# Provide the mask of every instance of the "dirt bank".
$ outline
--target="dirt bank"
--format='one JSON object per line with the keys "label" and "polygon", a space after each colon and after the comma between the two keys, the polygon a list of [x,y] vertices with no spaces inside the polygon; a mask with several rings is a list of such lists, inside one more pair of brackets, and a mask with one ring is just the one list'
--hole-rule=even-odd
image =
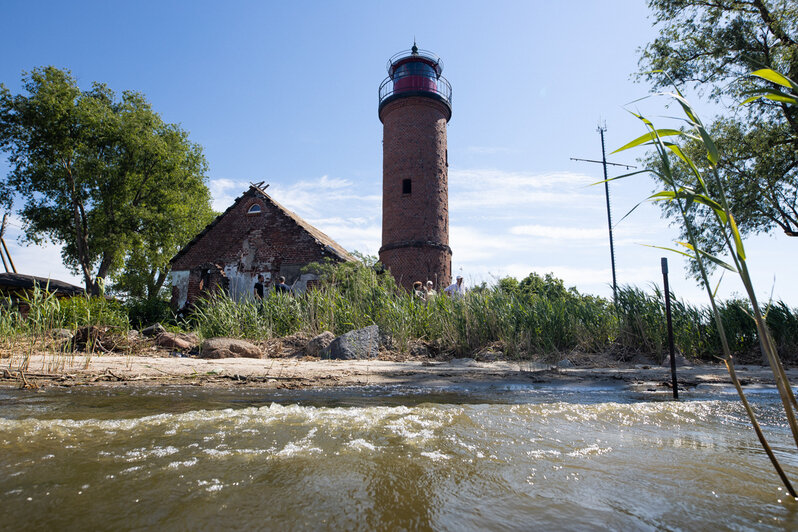
{"label": "dirt bank", "polygon": [[[465,383],[502,384],[544,383],[583,384],[613,383],[651,391],[669,392],[670,368],[644,364],[597,367],[554,368],[546,364],[524,361],[505,361],[479,362],[472,359],[434,360],[374,360],[342,361],[313,359],[309,357],[252,359],[239,358],[214,360],[169,355],[141,356],[32,354],[27,361],[21,354],[0,359],[0,385],[33,388],[52,386],[162,385],[239,386],[286,388],[383,385],[417,387],[443,387]],[[701,384],[731,384],[724,365],[681,366],[677,371],[680,386],[688,389]],[[773,379],[769,368],[760,366],[737,366],[744,386],[772,385]],[[798,369],[789,369],[788,376],[793,383],[798,382]]]}

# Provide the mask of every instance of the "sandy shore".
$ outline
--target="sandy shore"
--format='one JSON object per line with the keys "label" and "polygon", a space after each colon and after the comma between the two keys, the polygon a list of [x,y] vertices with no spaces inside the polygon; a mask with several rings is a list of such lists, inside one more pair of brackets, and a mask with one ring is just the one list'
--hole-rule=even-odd
{"label": "sandy shore", "polygon": [[[338,361],[301,358],[246,359],[240,358],[216,360],[171,356],[123,356],[107,355],[87,357],[81,354],[73,356],[33,354],[28,361],[26,370],[20,371],[25,361],[19,356],[0,359],[0,385],[34,388],[50,386],[162,385],[243,386],[285,388],[365,386],[445,387],[472,383],[489,384],[561,383],[586,384],[610,383],[650,391],[670,392],[670,368],[640,364],[617,367],[588,367],[554,368],[546,364],[524,361],[479,362],[472,359],[391,361],[385,360]],[[731,384],[724,365],[681,366],[677,370],[679,386],[688,389],[703,384]],[[738,372],[745,386],[773,385],[773,377],[769,368],[760,366],[737,366]],[[787,374],[791,382],[798,382],[798,369],[790,369]]]}

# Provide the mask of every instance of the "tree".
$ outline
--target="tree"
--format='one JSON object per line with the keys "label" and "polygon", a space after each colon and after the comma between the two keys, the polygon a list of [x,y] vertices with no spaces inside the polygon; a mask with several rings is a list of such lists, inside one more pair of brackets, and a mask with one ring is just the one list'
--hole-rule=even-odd
{"label": "tree", "polygon": [[36,243],[47,241],[63,245],[64,264],[83,277],[88,291],[97,295],[105,278],[115,275],[120,288],[142,295],[156,296],[163,284],[168,266],[168,258],[212,217],[205,173],[207,165],[200,146],[189,141],[187,133],[177,125],[164,123],[140,92],[124,91],[120,98],[104,84],[94,83],[89,91],[81,91],[70,72],[45,66],[22,76],[25,94],[14,95],[0,83],[0,150],[8,152],[11,170],[5,178],[0,178],[0,201],[10,208],[16,197],[25,202],[19,212],[23,220],[26,239]]}
{"label": "tree", "polygon": [[[729,103],[729,116],[716,118],[708,129],[722,153],[718,168],[725,183],[731,209],[736,214],[740,232],[744,234],[782,230],[786,236],[798,236],[798,109],[782,101],[760,99],[741,108],[738,104],[755,91],[778,88],[774,83],[747,74],[763,68],[770,68],[798,80],[798,4],[790,0],[649,0],[659,36],[641,50],[639,79],[650,81],[656,89],[667,87],[671,81],[693,87],[716,103]],[[703,147],[699,140],[686,142],[683,148],[703,171],[710,167],[706,157],[697,157]],[[721,243],[716,233],[704,229],[697,235],[709,252],[720,250]],[[673,218],[677,214],[673,204],[664,203],[664,215]],[[653,155],[647,162],[657,169],[658,158]],[[695,227],[707,227],[697,217]],[[687,213],[695,217],[699,211],[693,208]]]}

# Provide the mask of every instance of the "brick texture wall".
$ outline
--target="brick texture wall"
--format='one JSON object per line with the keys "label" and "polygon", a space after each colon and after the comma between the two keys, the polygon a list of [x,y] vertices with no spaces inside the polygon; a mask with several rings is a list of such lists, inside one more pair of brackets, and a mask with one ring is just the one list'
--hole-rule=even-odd
{"label": "brick texture wall", "polygon": [[[410,288],[415,280],[437,280],[436,286],[445,286],[451,280],[451,252],[449,248],[447,139],[446,132],[449,109],[436,99],[420,96],[410,96],[392,101],[381,109],[380,118],[383,123],[383,191],[382,246],[379,258],[403,287]],[[403,194],[403,181],[410,179],[411,194]]]}

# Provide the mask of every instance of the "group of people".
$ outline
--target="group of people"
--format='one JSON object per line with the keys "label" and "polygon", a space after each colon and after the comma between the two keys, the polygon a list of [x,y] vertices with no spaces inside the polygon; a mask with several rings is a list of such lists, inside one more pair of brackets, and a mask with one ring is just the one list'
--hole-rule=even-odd
{"label": "group of people", "polygon": [[[434,289],[434,283],[429,279],[424,285],[420,280],[413,283],[413,292],[415,296],[424,301],[428,301],[437,295],[437,293]],[[458,275],[455,281],[443,290],[444,293],[451,298],[456,299],[462,298],[465,294],[465,287],[462,275]]]}
{"label": "group of people", "polygon": [[[254,296],[256,300],[261,300],[264,298],[266,290],[265,277],[261,274],[257,274],[257,280],[254,286]],[[281,276],[276,279],[277,282],[273,285],[273,291],[280,293],[286,293],[290,294],[292,292],[291,287],[285,284],[285,276]]]}

